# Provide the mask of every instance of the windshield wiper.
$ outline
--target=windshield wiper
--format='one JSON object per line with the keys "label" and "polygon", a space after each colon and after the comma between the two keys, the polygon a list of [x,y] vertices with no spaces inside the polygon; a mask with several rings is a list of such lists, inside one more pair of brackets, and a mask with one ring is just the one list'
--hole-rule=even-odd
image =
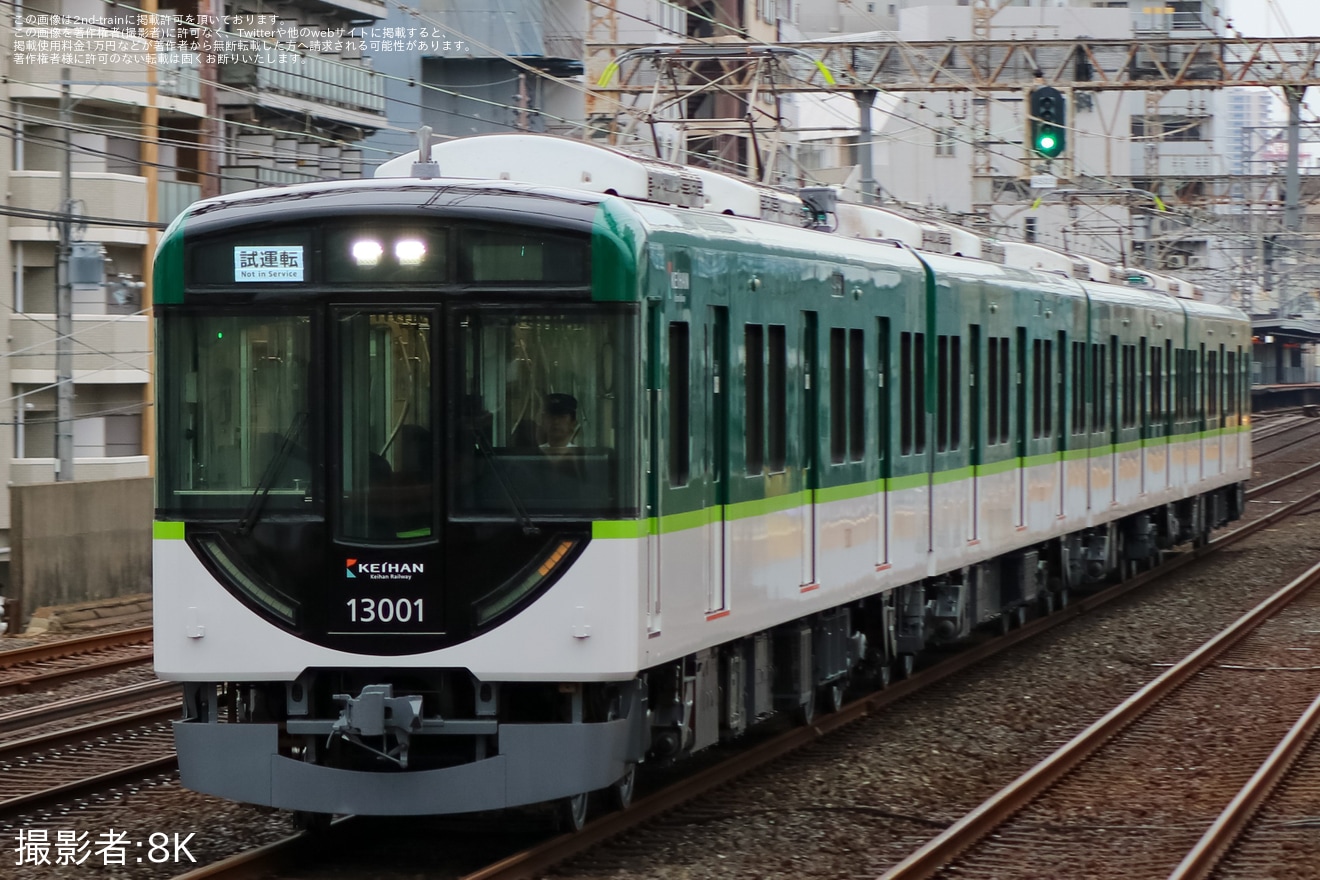
{"label": "windshield wiper", "polygon": [[294,438],[298,436],[307,420],[308,416],[306,411],[297,413],[281,439],[281,443],[275,455],[271,458],[263,475],[256,487],[238,524],[238,534],[245,535],[249,533],[257,520],[273,485],[284,465],[294,444]]}
{"label": "windshield wiper", "polygon": [[521,501],[514,490],[507,481],[493,449],[482,434],[472,424],[468,428],[476,442],[476,446],[483,456],[489,463],[491,470],[513,509],[519,524],[524,534],[529,536],[540,534],[540,528],[533,523]]}

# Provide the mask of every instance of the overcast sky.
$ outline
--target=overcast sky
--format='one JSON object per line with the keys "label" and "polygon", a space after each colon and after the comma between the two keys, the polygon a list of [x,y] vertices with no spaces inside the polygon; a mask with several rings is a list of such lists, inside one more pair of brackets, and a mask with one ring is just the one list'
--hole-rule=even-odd
{"label": "overcast sky", "polygon": [[1227,17],[1238,31],[1246,36],[1292,36],[1297,37],[1320,36],[1320,3],[1315,0],[1228,0],[1220,8],[1227,8]]}

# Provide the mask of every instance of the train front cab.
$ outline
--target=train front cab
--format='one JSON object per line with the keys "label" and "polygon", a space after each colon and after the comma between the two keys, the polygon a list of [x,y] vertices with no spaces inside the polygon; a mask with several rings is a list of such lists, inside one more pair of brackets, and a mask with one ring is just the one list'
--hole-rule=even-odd
{"label": "train front cab", "polygon": [[[638,320],[632,254],[607,235],[592,240],[595,206],[553,200],[538,225],[521,226],[513,195],[466,191],[453,197],[463,222],[437,207],[425,222],[400,220],[390,199],[432,203],[414,187],[362,183],[228,199],[180,220],[166,237],[157,262],[159,476],[155,558],[158,675],[185,682],[185,720],[175,725],[182,779],[189,787],[238,800],[315,813],[401,814],[463,812],[568,798],[578,818],[586,791],[605,788],[624,798],[646,743],[646,693],[637,680],[638,634],[617,621],[637,621],[639,600],[617,585],[639,577],[632,546],[598,539],[597,522],[636,524],[639,499]],[[362,208],[377,197],[381,216]]]}

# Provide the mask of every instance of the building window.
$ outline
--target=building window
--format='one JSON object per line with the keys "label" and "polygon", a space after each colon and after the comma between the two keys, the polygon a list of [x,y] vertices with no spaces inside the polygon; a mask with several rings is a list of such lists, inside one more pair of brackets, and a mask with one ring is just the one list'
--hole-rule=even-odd
{"label": "building window", "polygon": [[945,127],[936,129],[935,134],[935,155],[939,157],[951,157],[955,156],[955,147],[954,132],[953,128]]}
{"label": "building window", "polygon": [[1033,243],[1037,242],[1038,224],[1037,218],[1033,217],[1026,217],[1023,222],[1023,237],[1025,242],[1029,243]]}

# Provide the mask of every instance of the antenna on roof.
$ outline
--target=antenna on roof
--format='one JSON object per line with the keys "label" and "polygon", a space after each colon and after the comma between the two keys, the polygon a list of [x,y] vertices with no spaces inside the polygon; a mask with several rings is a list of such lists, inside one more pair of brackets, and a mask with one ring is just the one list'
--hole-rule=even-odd
{"label": "antenna on roof", "polygon": [[417,160],[412,165],[412,177],[427,179],[440,176],[440,169],[438,163],[432,161],[432,149],[431,140],[432,130],[430,126],[421,126],[417,132],[418,142]]}

